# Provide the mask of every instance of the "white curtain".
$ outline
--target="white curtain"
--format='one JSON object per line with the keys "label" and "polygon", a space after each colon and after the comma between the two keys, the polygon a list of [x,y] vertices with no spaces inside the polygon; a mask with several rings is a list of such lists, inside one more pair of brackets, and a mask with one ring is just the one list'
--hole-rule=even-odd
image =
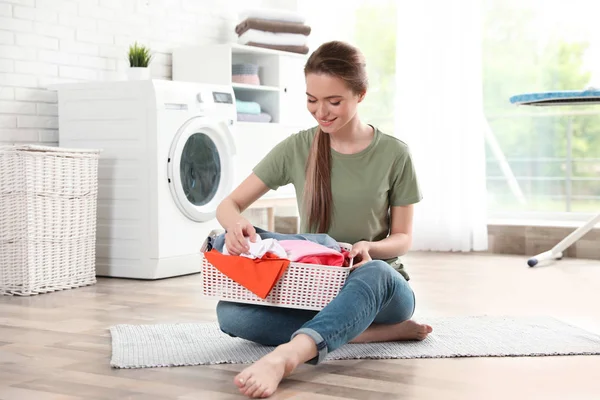
{"label": "white curtain", "polygon": [[484,135],[482,94],[481,7],[479,0],[422,0],[398,3],[397,70],[396,136],[407,143],[412,153],[424,198],[415,208],[413,250],[448,251],[473,251],[486,250],[488,243],[487,230]]}

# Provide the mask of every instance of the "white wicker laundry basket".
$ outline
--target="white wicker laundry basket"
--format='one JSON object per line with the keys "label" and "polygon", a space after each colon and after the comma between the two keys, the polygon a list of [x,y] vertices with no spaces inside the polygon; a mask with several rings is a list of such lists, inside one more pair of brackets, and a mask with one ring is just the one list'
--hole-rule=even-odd
{"label": "white wicker laundry basket", "polygon": [[[204,297],[209,298],[234,302],[319,311],[335,298],[345,283],[352,267],[342,267],[290,262],[289,267],[281,278],[275,285],[265,300],[261,298],[223,274],[203,257],[202,266],[202,292]],[[342,248],[349,251],[352,246],[346,243],[339,243]],[[207,240],[202,247],[202,252],[207,250]]]}
{"label": "white wicker laundry basket", "polygon": [[33,146],[0,146],[0,295],[31,295],[95,284],[95,268],[96,217],[98,184],[97,178],[99,150],[83,150],[31,145]]}

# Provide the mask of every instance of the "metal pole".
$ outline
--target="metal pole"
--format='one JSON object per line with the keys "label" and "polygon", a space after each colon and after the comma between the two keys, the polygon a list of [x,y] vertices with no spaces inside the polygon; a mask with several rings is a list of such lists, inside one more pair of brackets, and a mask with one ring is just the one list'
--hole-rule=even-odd
{"label": "metal pole", "polygon": [[569,117],[568,121],[567,136],[566,162],[566,211],[571,213],[572,205],[571,203],[572,199],[572,168],[573,170],[572,161],[572,138],[573,122],[573,118]]}

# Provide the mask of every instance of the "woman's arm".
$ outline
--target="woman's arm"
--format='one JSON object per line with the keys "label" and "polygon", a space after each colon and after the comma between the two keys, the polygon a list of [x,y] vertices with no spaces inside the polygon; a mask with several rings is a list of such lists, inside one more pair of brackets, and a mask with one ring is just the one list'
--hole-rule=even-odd
{"label": "woman's arm", "polygon": [[226,241],[227,247],[231,254],[239,254],[248,250],[247,242],[245,237],[250,235],[253,240],[254,232],[254,227],[240,214],[245,210],[253,203],[270,190],[253,172],[227,197],[218,206],[216,212],[216,218],[221,225],[227,232]]}
{"label": "woman's arm", "polygon": [[380,241],[368,243],[369,250],[369,254],[372,259],[388,259],[404,255],[408,252],[412,244],[413,213],[414,209],[414,205],[400,206],[391,207],[391,226],[390,235],[386,238]]}
{"label": "woman's arm", "polygon": [[217,208],[217,219],[224,229],[229,230],[239,222],[243,218],[242,213],[256,201],[269,191],[269,188],[252,172],[233,192],[222,201]]}
{"label": "woman's arm", "polygon": [[235,190],[218,205],[216,212],[216,218],[224,229],[228,229],[242,218],[241,213],[257,200],[269,191],[269,188],[252,172]]}

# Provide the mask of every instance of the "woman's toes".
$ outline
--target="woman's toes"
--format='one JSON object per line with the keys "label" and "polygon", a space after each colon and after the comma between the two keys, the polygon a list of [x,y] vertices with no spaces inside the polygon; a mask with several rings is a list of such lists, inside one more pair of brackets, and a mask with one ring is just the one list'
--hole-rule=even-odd
{"label": "woman's toes", "polygon": [[255,391],[258,386],[253,380],[249,380],[244,388],[243,387],[240,391],[247,396],[250,396]]}
{"label": "woman's toes", "polygon": [[247,384],[249,378],[249,374],[244,371],[243,372],[237,375],[234,379],[234,383],[238,388],[243,389]]}
{"label": "woman's toes", "polygon": [[254,398],[262,398],[262,396],[265,391],[265,387],[264,387],[260,385],[256,385],[255,388],[255,390],[249,393],[249,397]]}
{"label": "woman's toes", "polygon": [[422,324],[418,332],[418,339],[422,340],[426,338],[428,335],[428,334],[432,332],[432,327],[428,325],[424,324]]}

